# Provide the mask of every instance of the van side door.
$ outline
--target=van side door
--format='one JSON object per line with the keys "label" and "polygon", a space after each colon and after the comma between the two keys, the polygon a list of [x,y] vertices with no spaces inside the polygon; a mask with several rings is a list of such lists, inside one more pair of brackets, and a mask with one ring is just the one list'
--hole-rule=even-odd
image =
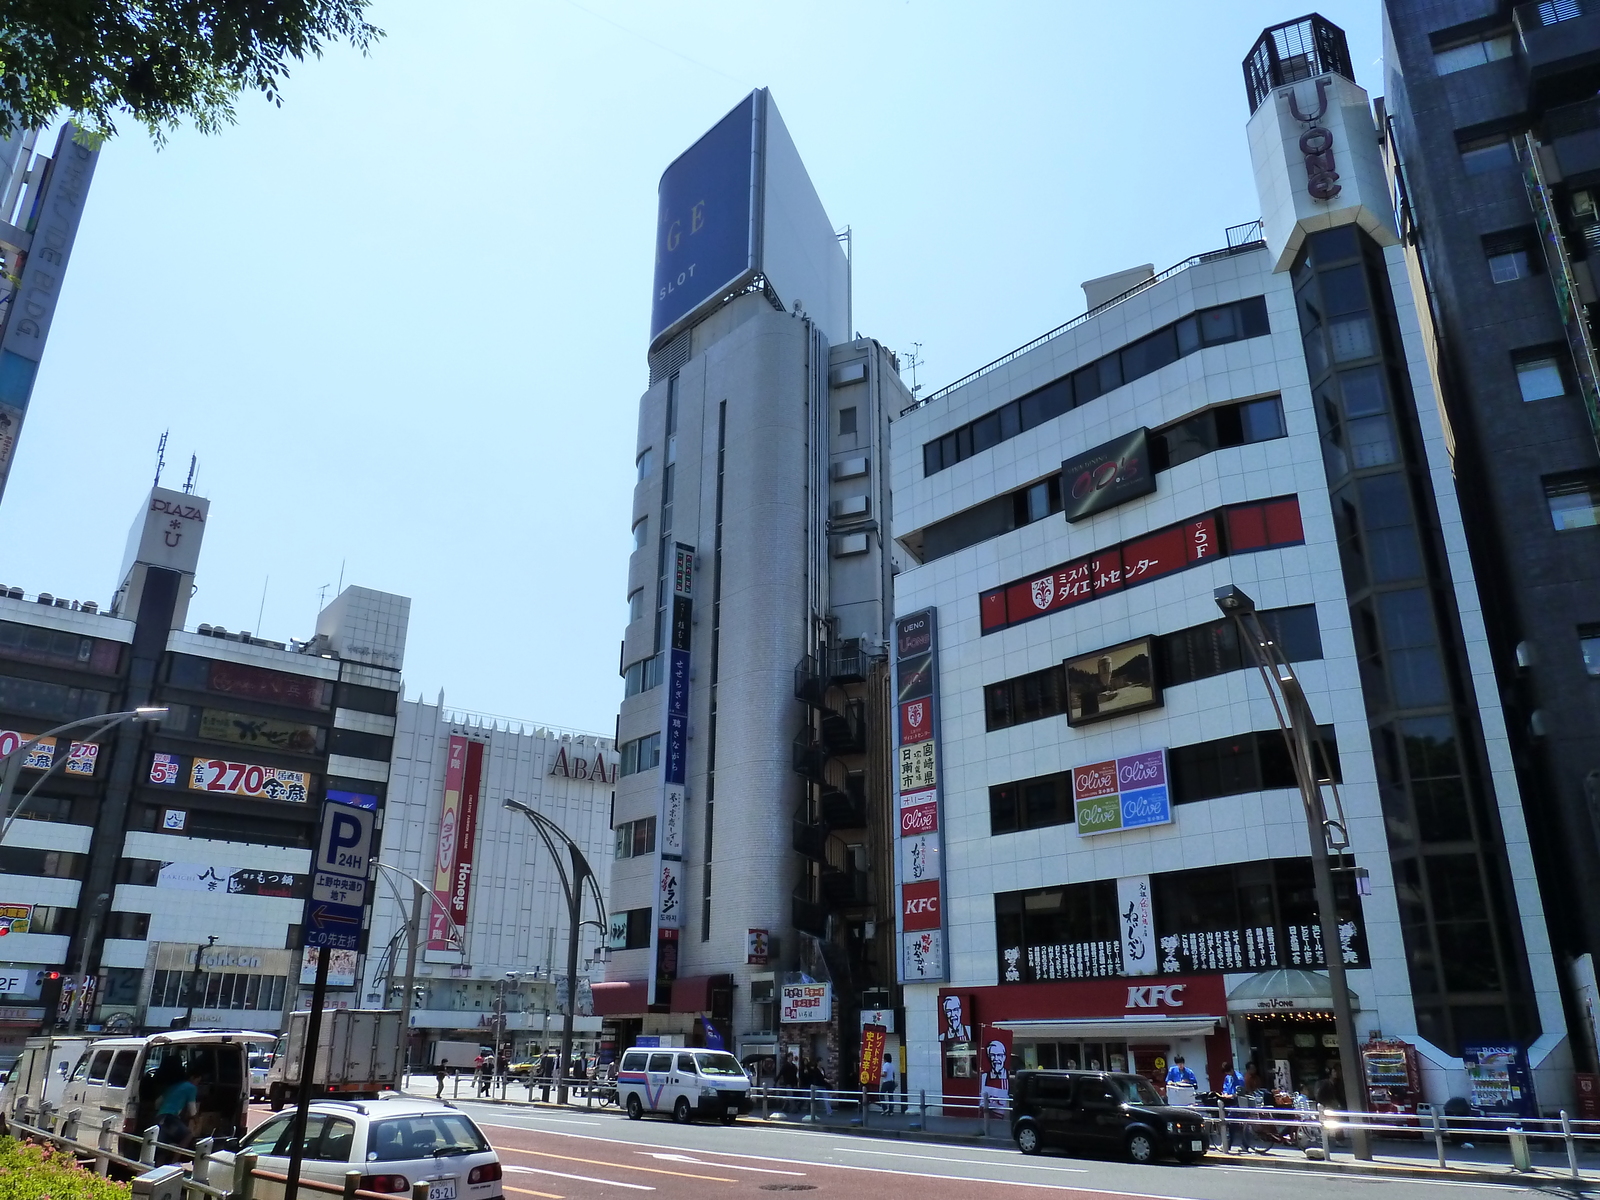
{"label": "van side door", "polygon": [[675,1068],[673,1074],[673,1092],[671,1104],[675,1105],[677,1096],[681,1094],[687,1097],[691,1106],[696,1106],[699,1101],[700,1080],[692,1053],[679,1052],[675,1054]]}
{"label": "van side door", "polygon": [[650,1054],[647,1070],[647,1084],[645,1090],[646,1107],[652,1111],[670,1111],[670,1101],[665,1096],[672,1079],[673,1071],[673,1053],[666,1051],[657,1051]]}
{"label": "van side door", "polygon": [[1073,1115],[1071,1123],[1077,1143],[1085,1149],[1095,1152],[1113,1151],[1120,1147],[1126,1121],[1120,1101],[1107,1081],[1093,1076],[1077,1078],[1072,1109]]}
{"label": "van side door", "polygon": [[1040,1072],[1031,1078],[1029,1099],[1034,1107],[1042,1138],[1047,1141],[1057,1143],[1072,1142],[1075,1136],[1072,1126],[1072,1105],[1073,1081],[1071,1076]]}

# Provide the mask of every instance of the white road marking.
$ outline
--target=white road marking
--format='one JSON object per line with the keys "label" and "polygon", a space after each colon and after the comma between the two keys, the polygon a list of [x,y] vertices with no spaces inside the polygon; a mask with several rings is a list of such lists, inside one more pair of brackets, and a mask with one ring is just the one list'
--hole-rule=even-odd
{"label": "white road marking", "polygon": [[[877,1156],[964,1163],[972,1165],[989,1166],[994,1165],[989,1160],[958,1158],[934,1154],[919,1154],[874,1150],[850,1146],[838,1148],[848,1152]],[[1013,1166],[1037,1170],[1048,1170],[1072,1173],[1089,1173],[1087,1169],[1063,1167],[1027,1161],[1016,1161],[1006,1164]]]}
{"label": "white road marking", "polygon": [[[723,1163],[710,1163],[681,1153],[664,1153],[640,1151],[638,1153],[660,1160],[738,1170],[780,1175],[803,1177],[805,1172],[779,1170],[774,1168],[762,1168]],[[705,1151],[705,1153],[721,1153],[716,1151]]]}
{"label": "white road marking", "polygon": [[547,1175],[573,1180],[621,1187],[634,1190],[652,1191],[657,1189],[650,1186],[584,1176],[548,1169],[534,1168],[516,1165],[509,1165],[502,1168],[506,1171]]}

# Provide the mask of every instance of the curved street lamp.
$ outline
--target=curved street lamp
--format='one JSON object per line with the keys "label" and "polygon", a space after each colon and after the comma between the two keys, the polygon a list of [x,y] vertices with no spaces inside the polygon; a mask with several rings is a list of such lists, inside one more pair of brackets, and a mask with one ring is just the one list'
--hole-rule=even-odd
{"label": "curved street lamp", "polygon": [[[1356,1048],[1356,1026],[1343,962],[1330,851],[1343,855],[1349,846],[1348,826],[1325,748],[1318,733],[1316,721],[1299,680],[1281,647],[1271,638],[1260,621],[1253,598],[1234,585],[1215,588],[1214,599],[1225,616],[1233,621],[1245,654],[1261,675],[1284,737],[1301,796],[1308,829],[1315,901],[1329,982],[1347,1108],[1358,1113],[1368,1109],[1361,1059]],[[1359,1159],[1371,1159],[1366,1129],[1358,1125],[1351,1129],[1353,1155]],[[1332,792],[1337,817],[1330,815],[1324,797],[1324,785]]]}
{"label": "curved street lamp", "polygon": [[[0,843],[4,840],[16,817],[10,802],[22,767],[29,753],[43,741],[86,726],[98,725],[87,737],[92,739],[127,721],[159,722],[169,714],[169,708],[146,706],[123,712],[79,719],[48,730],[21,744],[7,755],[0,758],[7,760],[3,778],[0,782],[0,813],[4,814],[4,825],[0,829]],[[70,755],[57,753],[49,767],[25,794],[17,807],[17,812],[52,773],[65,765]]]}
{"label": "curved street lamp", "polygon": [[[565,1104],[567,1095],[566,1079],[571,1052],[577,993],[577,964],[580,930],[584,922],[581,917],[585,883],[592,893],[599,916],[600,928],[605,929],[606,911],[603,897],[593,871],[575,840],[551,820],[520,801],[507,799],[503,803],[504,808],[522,813],[529,820],[552,855],[568,905],[570,925],[567,961],[568,1003],[564,1014],[556,1099],[557,1104]],[[570,856],[572,870],[569,876],[557,846],[558,841],[566,848]]]}
{"label": "curved street lamp", "polygon": [[[413,885],[412,911],[407,924],[407,955],[404,981],[400,1001],[400,1020],[396,1046],[398,1083],[404,1084],[406,1051],[415,983],[416,960],[420,940],[424,898],[431,901],[440,911],[458,935],[459,942],[464,945],[464,929],[455,922],[448,908],[428,886],[419,879],[381,860],[374,860],[374,866],[408,881]],[[385,875],[385,880],[394,894],[403,916],[406,907],[392,879]],[[388,976],[391,985],[393,976],[393,958],[391,952]],[[388,1000],[389,985],[386,985],[384,1003]]]}

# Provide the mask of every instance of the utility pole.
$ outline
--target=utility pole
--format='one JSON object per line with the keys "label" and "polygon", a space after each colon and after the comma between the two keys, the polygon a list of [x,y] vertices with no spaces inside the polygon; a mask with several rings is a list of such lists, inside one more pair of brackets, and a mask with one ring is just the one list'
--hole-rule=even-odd
{"label": "utility pole", "polygon": [[425,897],[431,894],[420,881],[413,879],[413,906],[409,924],[405,973],[399,1002],[400,1014],[397,1053],[397,1067],[403,1091],[409,1047],[409,1032],[413,1009],[417,954],[420,940]]}
{"label": "utility pole", "polygon": [[[1332,788],[1336,805],[1340,802],[1316,734],[1316,723],[1299,681],[1279,646],[1267,635],[1256,612],[1254,600],[1230,584],[1215,590],[1215,600],[1225,615],[1233,619],[1243,648],[1260,672],[1274,706],[1297,779],[1307,824],[1321,939],[1327,969],[1347,1108],[1356,1114],[1367,1111],[1364,1077],[1356,1042],[1357,1033],[1342,953],[1329,846],[1343,853],[1349,843],[1341,805],[1338,821],[1329,818],[1323,795],[1324,782]],[[1365,1128],[1351,1129],[1353,1155],[1360,1159],[1371,1159]]]}

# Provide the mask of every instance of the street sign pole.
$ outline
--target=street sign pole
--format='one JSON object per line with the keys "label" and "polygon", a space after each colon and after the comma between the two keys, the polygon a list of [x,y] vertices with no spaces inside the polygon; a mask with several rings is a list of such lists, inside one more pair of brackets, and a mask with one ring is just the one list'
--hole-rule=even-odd
{"label": "street sign pole", "polygon": [[330,948],[323,946],[319,951],[311,1008],[306,1025],[305,1043],[303,1047],[289,1162],[283,1200],[296,1200],[302,1163],[309,1104],[311,1097],[331,956]]}
{"label": "street sign pole", "polygon": [[376,813],[325,799],[312,866],[312,887],[302,916],[303,946],[319,948],[313,994],[305,1031],[284,1200],[297,1200],[309,1105],[313,1089],[330,965],[334,950],[361,950],[369,870],[372,863]]}

